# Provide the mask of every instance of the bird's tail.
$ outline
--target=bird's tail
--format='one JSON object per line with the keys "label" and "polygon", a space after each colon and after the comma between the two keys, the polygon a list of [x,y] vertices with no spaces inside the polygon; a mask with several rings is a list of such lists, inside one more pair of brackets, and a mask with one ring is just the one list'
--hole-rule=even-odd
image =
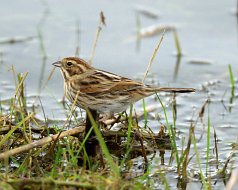
{"label": "bird's tail", "polygon": [[189,93],[197,91],[193,88],[177,88],[163,87],[159,87],[155,89],[155,91],[160,92],[166,92],[181,93]]}

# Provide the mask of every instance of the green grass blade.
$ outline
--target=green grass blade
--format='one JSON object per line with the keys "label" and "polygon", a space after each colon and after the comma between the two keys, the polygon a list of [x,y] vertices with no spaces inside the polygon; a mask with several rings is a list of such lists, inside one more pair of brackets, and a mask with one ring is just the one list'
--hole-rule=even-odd
{"label": "green grass blade", "polygon": [[210,121],[209,108],[208,111],[208,119],[207,134],[207,143],[206,158],[206,175],[208,174],[208,170],[210,155],[210,134],[211,136],[210,131],[210,127],[211,129],[210,125]]}
{"label": "green grass blade", "polygon": [[85,144],[91,133],[93,129],[93,127],[91,127],[90,130],[89,130],[81,144],[80,149],[79,147],[78,154],[79,154],[83,148],[83,147]]}
{"label": "green grass blade", "polygon": [[234,88],[235,87],[235,83],[232,70],[230,63],[228,66],[229,70],[230,79],[231,87]]}
{"label": "green grass blade", "polygon": [[133,104],[130,104],[130,114],[128,120],[128,126],[127,141],[127,149],[131,148],[130,147],[130,139],[131,135],[132,121],[133,123],[132,118]]}
{"label": "green grass blade", "polygon": [[108,164],[109,164],[112,171],[115,177],[120,177],[120,172],[119,168],[114,162],[110,154],[105,142],[101,133],[100,130],[99,130],[97,125],[92,116],[92,115],[88,109],[87,108],[87,113],[94,130],[95,133],[97,137],[101,148],[104,155],[105,155],[107,162],[108,160]]}
{"label": "green grass blade", "polygon": [[55,161],[53,165],[53,168],[51,169],[50,176],[53,178],[57,176],[57,167],[61,167],[59,166],[62,158],[62,153],[63,151],[61,147],[59,145],[57,148],[56,154]]}
{"label": "green grass blade", "polygon": [[176,155],[176,159],[177,165],[179,164],[179,160],[177,148],[176,141],[176,137],[174,132],[171,126],[172,125],[169,125],[167,114],[164,106],[161,100],[157,94],[156,94],[159,101],[162,107],[162,111],[163,110],[166,122],[166,126],[168,127],[168,132],[170,139],[171,144],[173,149],[174,152],[175,150]]}
{"label": "green grass blade", "polygon": [[38,31],[38,37],[40,44],[40,48],[42,55],[43,59],[46,59],[47,57],[47,55],[45,47],[43,38],[42,33],[40,28],[39,27],[37,33]]}
{"label": "green grass blade", "polygon": [[176,48],[177,52],[177,56],[181,56],[182,55],[181,51],[181,47],[179,42],[178,35],[176,29],[173,30],[173,31],[175,43]]}
{"label": "green grass blade", "polygon": [[198,166],[200,173],[201,180],[203,184],[204,188],[204,189],[208,189],[206,181],[202,171],[201,162],[198,148],[196,142],[194,131],[194,127],[193,129],[192,136],[192,142],[194,146],[194,149],[195,153]]}
{"label": "green grass blade", "polygon": [[22,125],[34,115],[34,113],[33,113],[29,115],[20,122],[17,124],[19,125],[17,125],[10,130],[6,135],[5,134],[3,138],[0,142],[0,146],[1,146],[6,142],[16,129],[17,129]]}
{"label": "green grass blade", "polygon": [[0,113],[3,113],[2,105],[1,96],[0,99]]}
{"label": "green grass blade", "polygon": [[143,97],[142,102],[144,114],[144,128],[147,128],[148,120],[148,114],[146,108],[146,106],[144,98]]}

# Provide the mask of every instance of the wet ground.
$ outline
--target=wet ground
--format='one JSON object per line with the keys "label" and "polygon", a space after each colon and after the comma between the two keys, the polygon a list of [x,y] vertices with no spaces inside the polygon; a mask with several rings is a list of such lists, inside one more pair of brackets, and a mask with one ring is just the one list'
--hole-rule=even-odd
{"label": "wet ground", "polygon": [[[104,0],[99,2],[82,0],[81,1],[71,0],[66,2],[52,1],[38,1],[34,0],[18,1],[11,0],[7,2],[1,2],[0,11],[0,96],[1,100],[5,100],[14,95],[14,82],[11,68],[12,64],[16,71],[22,73],[28,72],[26,83],[26,92],[29,99],[29,105],[33,104],[40,105],[35,95],[40,95],[47,117],[54,119],[64,119],[65,115],[58,101],[63,95],[63,81],[59,72],[55,72],[50,81],[45,85],[53,66],[50,64],[61,58],[68,56],[74,56],[78,46],[80,56],[85,59],[89,59],[99,20],[99,12],[103,11],[106,18],[106,27],[103,27],[99,38],[93,63],[95,67],[106,70],[135,79],[141,80],[148,63],[156,45],[160,39],[161,33],[137,39],[138,30],[145,30],[151,32],[153,28],[164,27],[172,27],[176,28],[183,55],[179,61],[176,55],[176,49],[173,32],[167,30],[150,72],[147,83],[156,83],[164,86],[187,87],[193,87],[197,89],[197,93],[186,95],[178,95],[177,100],[177,127],[180,132],[178,136],[178,147],[182,147],[182,139],[187,137],[190,123],[196,119],[202,106],[206,100],[210,99],[209,112],[207,108],[204,116],[205,130],[206,132],[207,117],[210,116],[211,125],[216,131],[219,141],[219,158],[222,166],[233,150],[233,143],[237,143],[237,116],[238,112],[237,103],[238,94],[236,88],[233,96],[231,90],[228,64],[231,65],[236,85],[238,84],[237,76],[238,72],[238,22],[235,14],[236,6],[236,1],[218,1],[213,0],[205,3],[196,1],[174,0],[169,2],[151,1],[117,1],[111,2]],[[151,114],[149,125],[156,133],[159,129],[160,124],[165,122],[160,105],[153,96],[146,99],[147,106],[154,105],[159,107]],[[167,109],[169,120],[172,124],[172,114],[170,102],[173,95],[162,94],[161,97],[165,105],[169,105]],[[206,136],[197,144],[200,150],[201,162],[205,164],[206,150]],[[171,183],[172,189],[176,187],[176,175],[171,165],[171,171],[166,176]],[[195,130],[198,138],[202,135],[204,126],[199,122]],[[196,160],[190,164],[191,173],[196,171]],[[165,165],[168,165],[170,153],[168,150],[165,154]],[[214,187],[220,189],[224,186],[220,180]],[[135,105],[138,111],[142,109],[141,101]],[[237,157],[233,157],[233,167],[237,166]],[[42,118],[42,112],[39,108],[38,118]],[[161,167],[159,161],[154,163],[155,167]],[[160,120],[151,118],[155,116],[161,116]],[[214,140],[212,140],[211,151],[214,147]],[[201,183],[194,183],[198,188]]]}

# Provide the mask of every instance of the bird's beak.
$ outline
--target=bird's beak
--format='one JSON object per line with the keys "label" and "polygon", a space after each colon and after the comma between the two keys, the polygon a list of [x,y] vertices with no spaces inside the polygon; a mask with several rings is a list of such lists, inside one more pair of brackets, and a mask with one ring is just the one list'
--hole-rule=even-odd
{"label": "bird's beak", "polygon": [[61,67],[62,65],[60,61],[58,61],[52,64],[52,65],[56,67]]}

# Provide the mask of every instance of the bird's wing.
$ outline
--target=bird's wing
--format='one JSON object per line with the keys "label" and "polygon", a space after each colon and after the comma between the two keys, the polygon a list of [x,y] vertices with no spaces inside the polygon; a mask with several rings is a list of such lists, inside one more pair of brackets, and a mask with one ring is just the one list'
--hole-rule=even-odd
{"label": "bird's wing", "polygon": [[143,84],[140,83],[129,79],[124,78],[119,82],[115,83],[114,86],[111,87],[110,90],[115,92],[118,91],[129,91],[143,88],[144,87]]}
{"label": "bird's wing", "polygon": [[89,76],[85,77],[84,79],[79,81],[80,83],[80,92],[85,93],[99,93],[101,94],[110,92],[113,93],[128,91],[139,88],[143,87],[143,84],[124,77],[119,76],[111,73],[99,70],[95,70],[95,72]]}

